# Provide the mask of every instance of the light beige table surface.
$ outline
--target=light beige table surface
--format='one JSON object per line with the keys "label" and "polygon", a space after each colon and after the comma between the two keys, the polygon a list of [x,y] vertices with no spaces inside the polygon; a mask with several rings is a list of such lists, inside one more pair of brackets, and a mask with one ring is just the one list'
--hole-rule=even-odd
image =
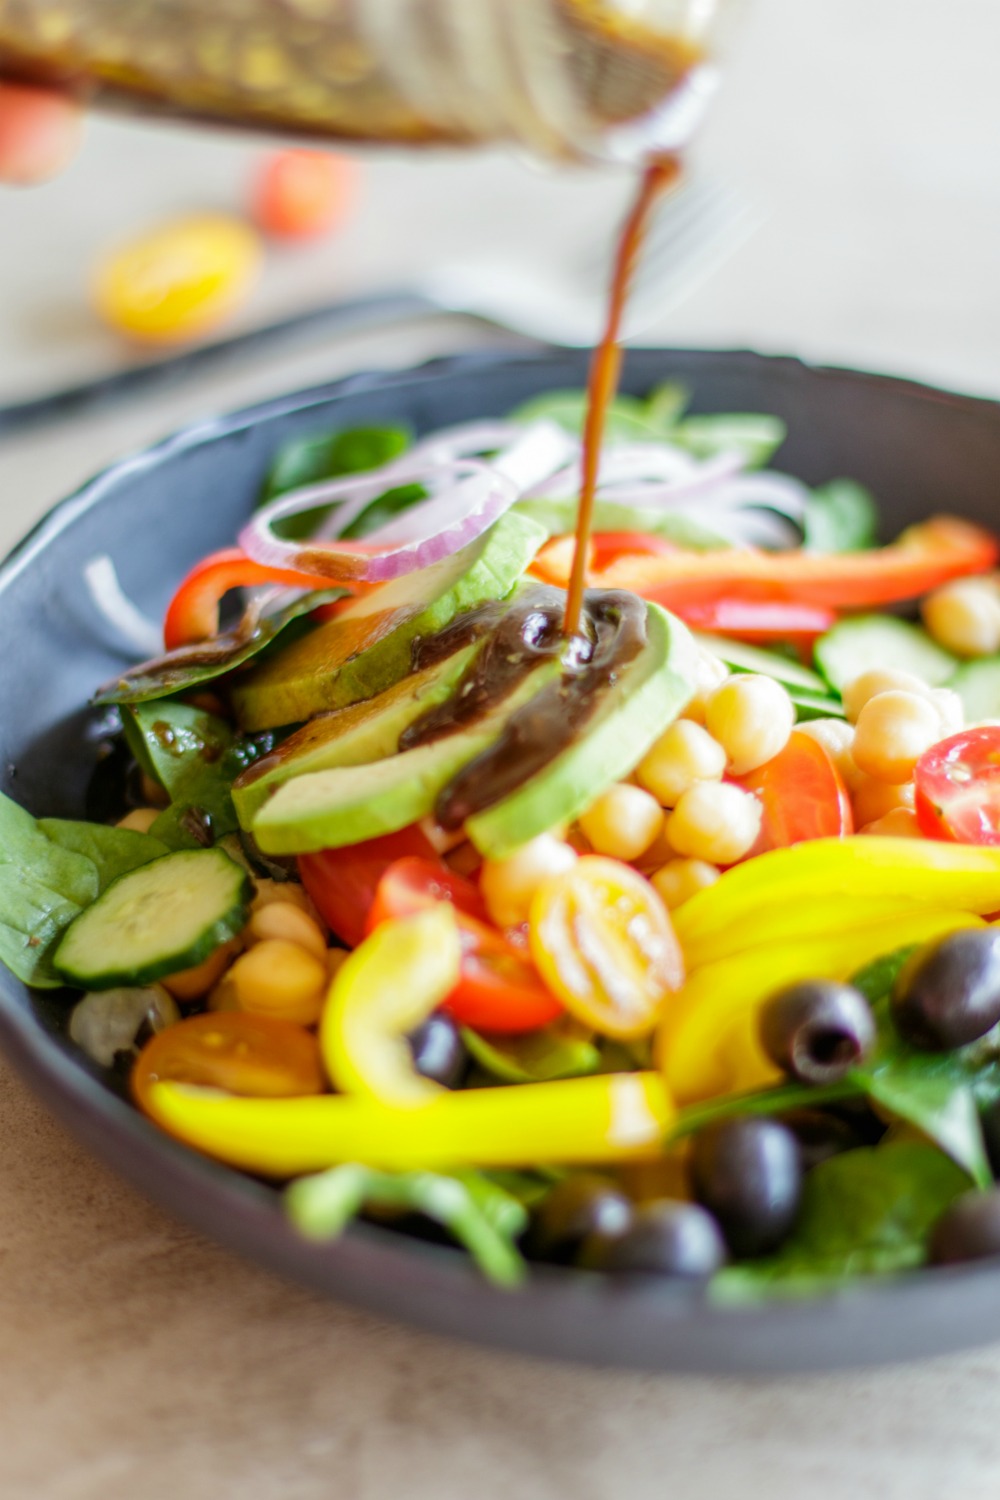
{"label": "light beige table surface", "polygon": [[[602,1500],[672,1496],[687,1500],[992,1500],[1000,1491],[1000,1345],[976,1354],[872,1373],[762,1382],[647,1377],[549,1366],[438,1341],[319,1301],[235,1259],[151,1207],[76,1147],[0,1062],[0,1493],[5,1499],[352,1500]],[[1000,395],[1000,91],[1000,9],[994,0],[758,0],[699,154],[706,172],[739,188],[764,221],[754,238],[651,332],[655,340],[766,348],[923,376],[956,387]],[[111,236],[189,207],[238,204],[252,149],[227,140],[95,125],[83,158],[61,183],[34,194],[0,194],[0,402],[121,364],[126,356],[89,315],[83,285],[95,251]],[[263,317],[358,288],[397,281],[443,256],[564,257],[607,225],[628,184],[593,174],[567,181],[504,159],[409,161],[371,161],[360,214],[336,245],[273,260],[252,316]],[[0,547],[9,545],[54,499],[107,460],[193,417],[358,368],[405,363],[449,350],[516,341],[462,319],[442,319],[260,361],[85,421],[0,439]]]}

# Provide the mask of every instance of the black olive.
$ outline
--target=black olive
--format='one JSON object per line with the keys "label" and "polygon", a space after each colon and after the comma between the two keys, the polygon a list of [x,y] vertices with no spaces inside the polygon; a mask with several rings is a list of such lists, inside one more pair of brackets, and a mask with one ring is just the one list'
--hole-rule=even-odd
{"label": "black olive", "polygon": [[633,1203],[612,1179],[594,1173],[578,1172],[566,1178],[551,1189],[536,1209],[528,1242],[531,1253],[539,1258],[566,1263],[574,1259],[582,1243],[593,1240],[602,1242],[619,1236],[629,1228],[633,1217]]}
{"label": "black olive", "polygon": [[951,1264],[1000,1256],[1000,1188],[984,1192],[973,1190],[963,1194],[954,1200],[935,1225],[930,1238],[929,1259],[936,1264]]}
{"label": "black olive", "polygon": [[613,1274],[639,1274],[691,1278],[706,1278],[722,1267],[728,1259],[725,1240],[719,1225],[709,1212],[697,1204],[683,1201],[661,1200],[642,1205],[635,1212],[632,1226],[622,1234],[588,1242],[581,1258],[589,1267]]}
{"label": "black olive", "polygon": [[760,1038],[767,1056],[786,1073],[803,1082],[820,1085],[838,1081],[870,1051],[876,1037],[876,1028],[868,1002],[860,991],[849,985],[831,981],[800,982],[778,991],[763,1007],[760,1018]]}
{"label": "black olive", "polygon": [[891,1000],[892,1016],[902,1036],[917,1047],[935,1051],[950,1050],[978,1040],[1000,1022],[1000,931],[989,928],[958,931],[919,949],[905,964],[894,985]]}
{"label": "black olive", "polygon": [[434,1013],[408,1036],[415,1069],[418,1073],[449,1088],[455,1088],[463,1077],[468,1061],[468,1053],[457,1026],[447,1015]]}
{"label": "black olive", "polygon": [[808,1172],[821,1163],[845,1151],[858,1148],[866,1143],[862,1134],[846,1119],[827,1110],[805,1108],[781,1114],[780,1122],[793,1133],[799,1145],[800,1159],[803,1172]]}
{"label": "black olive", "polygon": [[1000,1178],[1000,1099],[986,1108],[980,1116],[984,1142],[988,1158],[995,1178]]}
{"label": "black olive", "polygon": [[801,1192],[802,1168],[798,1143],[792,1132],[771,1118],[743,1116],[708,1127],[695,1137],[691,1165],[692,1181],[696,1199],[717,1218],[732,1252],[741,1258],[762,1255],[776,1248],[785,1239],[795,1220]]}

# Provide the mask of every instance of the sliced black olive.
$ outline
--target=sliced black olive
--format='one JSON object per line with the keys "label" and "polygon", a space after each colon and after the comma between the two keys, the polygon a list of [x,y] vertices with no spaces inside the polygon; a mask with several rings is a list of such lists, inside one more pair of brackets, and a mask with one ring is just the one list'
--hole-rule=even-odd
{"label": "sliced black olive", "polygon": [[955,1199],[938,1221],[932,1232],[929,1247],[930,1260],[936,1264],[952,1264],[1000,1256],[1000,1188],[984,1192],[972,1190]]}
{"label": "sliced black olive", "polygon": [[988,927],[956,932],[919,949],[901,969],[892,993],[891,1004],[893,1019],[903,1037],[917,1047],[937,1051],[955,1049],[979,1039],[1000,1022],[1000,931]]}
{"label": "sliced black olive", "polygon": [[635,1210],[632,1224],[624,1233],[609,1237],[595,1237],[588,1241],[581,1258],[589,1267],[613,1274],[653,1275],[693,1279],[709,1277],[724,1265],[728,1257],[725,1240],[718,1224],[709,1212],[697,1204],[683,1201],[663,1200],[645,1204]]}
{"label": "sliced black olive", "polygon": [[696,1199],[717,1218],[732,1252],[741,1258],[762,1255],[778,1247],[792,1228],[800,1201],[802,1168],[798,1142],[791,1131],[771,1118],[745,1116],[718,1123],[700,1132],[694,1140],[691,1164],[692,1181]]}
{"label": "sliced black olive", "polygon": [[548,1193],[536,1210],[529,1238],[529,1250],[539,1258],[566,1263],[573,1260],[584,1242],[600,1244],[618,1237],[631,1226],[634,1210],[632,1202],[615,1182],[596,1173],[580,1172],[567,1177]]}
{"label": "sliced black olive", "polygon": [[801,982],[778,991],[763,1007],[760,1019],[760,1038],[767,1056],[786,1073],[803,1082],[820,1085],[838,1081],[863,1059],[875,1042],[876,1028],[868,1002],[860,991],[849,985],[830,981]]}
{"label": "sliced black olive", "polygon": [[980,1116],[984,1142],[988,1158],[995,1178],[1000,1178],[1000,1099],[986,1108]]}
{"label": "sliced black olive", "polygon": [[415,1069],[418,1073],[448,1088],[456,1088],[463,1077],[470,1058],[458,1028],[447,1015],[434,1013],[408,1036]]}

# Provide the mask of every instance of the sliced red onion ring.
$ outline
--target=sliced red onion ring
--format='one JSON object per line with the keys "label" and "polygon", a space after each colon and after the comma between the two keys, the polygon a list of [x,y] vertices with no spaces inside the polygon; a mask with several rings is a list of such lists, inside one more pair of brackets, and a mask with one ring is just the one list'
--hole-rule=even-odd
{"label": "sliced red onion ring", "polygon": [[[629,481],[640,482],[670,482],[683,479],[698,471],[699,466],[689,453],[666,443],[633,443],[615,445],[604,452],[600,460],[598,486],[600,491],[606,486]],[[573,443],[577,456],[549,478],[532,487],[525,498],[562,498],[579,492],[582,482],[582,468],[579,454],[580,444]]]}
{"label": "sliced red onion ring", "polygon": [[129,653],[141,658],[157,655],[163,651],[163,636],[161,627],[145,615],[123,591],[113,561],[109,555],[103,554],[91,559],[83,568],[83,576],[93,602],[102,615],[113,627],[123,646],[127,647]]}
{"label": "sliced red onion ring", "polygon": [[[473,542],[518,499],[523,490],[564,463],[575,442],[553,422],[539,422],[523,429],[513,428],[518,437],[488,464],[473,458],[450,459],[447,463],[431,463],[419,450],[377,470],[322,485],[314,485],[284,495],[256,513],[240,535],[239,542],[249,556],[267,565],[290,566],[335,581],[383,582],[437,562]],[[340,534],[375,498],[389,488],[418,481],[430,491],[429,496],[366,537],[363,543],[351,545],[319,538],[306,543],[285,541],[273,533],[276,521],[329,503],[338,507],[330,527]],[[492,441],[500,424],[486,432],[485,424],[477,424],[475,442]]]}

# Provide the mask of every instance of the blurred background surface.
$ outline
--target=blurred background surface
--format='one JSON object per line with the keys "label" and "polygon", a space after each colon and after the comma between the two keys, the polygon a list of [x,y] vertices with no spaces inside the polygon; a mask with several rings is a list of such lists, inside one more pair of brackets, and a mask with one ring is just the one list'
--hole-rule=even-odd
{"label": "blurred background surface", "polygon": [[[598,1500],[617,1495],[759,1500],[995,1500],[1000,1469],[1000,1352],[990,1351],[889,1372],[764,1382],[665,1379],[546,1366],[444,1343],[325,1303],[242,1264],[146,1204],[70,1142],[0,1062],[0,1351],[6,1436],[0,1450],[0,1490],[12,1500],[245,1496],[289,1500],[459,1499]],[[646,332],[645,342],[746,346],[911,375],[1000,397],[1000,89],[1000,9],[995,0],[756,0],[737,39],[726,81],[694,156],[700,173],[737,190],[761,221],[755,234]],[[192,208],[241,208],[261,142],[94,120],[81,158],[62,180],[37,192],[0,192],[0,402],[124,367],[131,355],[95,321],[85,294],[89,267],[111,241]],[[403,283],[444,257],[559,264],[593,236],[606,237],[631,187],[622,174],[561,174],[499,156],[414,158],[367,156],[358,210],[341,234],[314,247],[275,252],[244,324],[375,286]],[[0,548],[6,548],[53,501],[105,462],[195,417],[365,367],[398,365],[454,350],[522,341],[453,316],[248,359],[105,411],[0,438]]]}

